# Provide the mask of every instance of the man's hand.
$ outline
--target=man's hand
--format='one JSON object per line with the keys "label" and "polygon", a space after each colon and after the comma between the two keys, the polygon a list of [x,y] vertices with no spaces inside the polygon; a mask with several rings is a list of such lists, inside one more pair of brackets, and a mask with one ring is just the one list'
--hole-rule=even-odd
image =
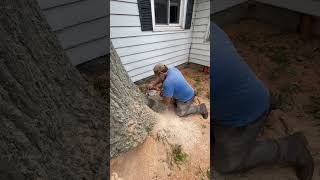
{"label": "man's hand", "polygon": [[153,88],[153,84],[151,83],[147,84],[146,83],[146,88],[147,90],[151,90]]}
{"label": "man's hand", "polygon": [[155,86],[152,84],[147,84],[146,87],[147,90],[153,90],[160,91],[160,88]]}

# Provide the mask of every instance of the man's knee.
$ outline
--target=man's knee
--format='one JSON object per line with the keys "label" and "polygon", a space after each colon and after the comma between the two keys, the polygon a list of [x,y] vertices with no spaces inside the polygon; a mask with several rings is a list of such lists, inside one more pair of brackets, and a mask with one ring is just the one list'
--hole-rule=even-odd
{"label": "man's knee", "polygon": [[184,113],[186,112],[180,109],[177,109],[176,114],[180,117],[186,116],[184,115],[187,113]]}
{"label": "man's knee", "polygon": [[187,107],[183,105],[178,104],[176,110],[176,114],[180,117],[181,117],[185,116],[187,111]]}
{"label": "man's knee", "polygon": [[239,162],[235,162],[235,161],[233,162],[227,159],[223,160],[225,161],[214,161],[214,169],[219,173],[223,174],[227,174],[235,172],[239,169]]}
{"label": "man's knee", "polygon": [[237,154],[233,154],[227,153],[225,152],[229,150],[227,149],[215,149],[215,157],[213,157],[214,167],[214,169],[218,172],[222,174],[226,174],[236,172],[240,169],[244,159],[242,153]]}

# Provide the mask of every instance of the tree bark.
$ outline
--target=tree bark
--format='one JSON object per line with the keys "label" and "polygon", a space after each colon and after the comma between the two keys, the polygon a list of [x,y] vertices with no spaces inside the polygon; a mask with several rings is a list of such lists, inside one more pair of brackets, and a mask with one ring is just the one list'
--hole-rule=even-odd
{"label": "tree bark", "polygon": [[[108,173],[108,157],[114,157],[136,146],[144,140],[156,119],[154,112],[147,107],[148,100],[139,90],[130,79],[112,45],[110,51],[111,72],[110,77],[110,108],[111,114],[110,121],[107,121],[109,102],[104,100],[82,77],[78,71],[73,67],[63,50],[55,35],[52,33],[35,0],[1,0],[0,5],[0,150],[0,179],[107,179]],[[110,137],[110,156],[108,153]],[[109,136],[109,124],[111,128]]]}
{"label": "tree bark", "polygon": [[35,0],[0,0],[0,140],[0,179],[107,179],[108,152],[109,138],[106,103],[88,84],[71,64],[54,34],[51,31],[42,14]]}
{"label": "tree bark", "polygon": [[146,105],[149,104],[149,99],[144,95],[140,91],[136,85],[132,82],[124,68],[121,62],[119,57],[116,52],[111,43],[110,48],[110,59],[111,63],[110,72],[110,111],[111,115],[110,124],[110,149],[111,157],[114,157],[135,147],[139,144],[143,142],[146,137],[154,124],[156,119],[156,114]]}

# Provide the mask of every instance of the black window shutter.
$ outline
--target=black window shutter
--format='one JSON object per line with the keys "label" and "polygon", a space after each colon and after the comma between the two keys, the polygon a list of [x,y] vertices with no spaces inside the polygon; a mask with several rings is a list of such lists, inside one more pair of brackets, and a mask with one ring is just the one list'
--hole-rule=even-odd
{"label": "black window shutter", "polygon": [[138,0],[139,16],[140,16],[141,30],[144,31],[151,31],[153,30],[152,19],[151,2],[150,0]]}
{"label": "black window shutter", "polygon": [[188,0],[187,4],[186,17],[185,25],[185,29],[190,29],[191,27],[192,18],[193,8],[194,0]]}

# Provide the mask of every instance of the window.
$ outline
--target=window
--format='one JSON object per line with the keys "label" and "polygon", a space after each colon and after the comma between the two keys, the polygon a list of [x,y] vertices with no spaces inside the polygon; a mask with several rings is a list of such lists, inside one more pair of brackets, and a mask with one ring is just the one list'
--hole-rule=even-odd
{"label": "window", "polygon": [[157,31],[176,30],[191,29],[194,0],[137,0],[139,12],[140,22],[142,31]]}
{"label": "window", "polygon": [[184,24],[186,16],[186,9],[187,1],[185,0],[151,0],[153,28],[154,31],[176,30],[181,30],[184,28]]}

